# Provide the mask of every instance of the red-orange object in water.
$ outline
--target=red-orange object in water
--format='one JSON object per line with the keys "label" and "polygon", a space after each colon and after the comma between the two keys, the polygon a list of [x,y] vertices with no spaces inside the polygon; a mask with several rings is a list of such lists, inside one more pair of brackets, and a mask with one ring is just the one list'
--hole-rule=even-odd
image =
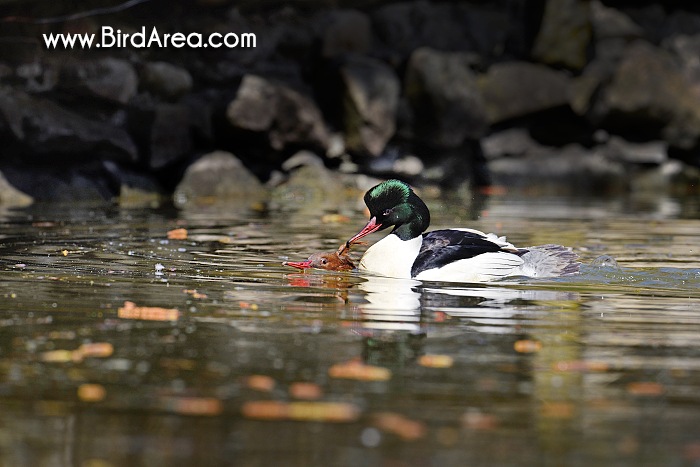
{"label": "red-orange object in water", "polygon": [[304,269],[313,268],[336,271],[349,271],[355,269],[355,265],[349,256],[350,244],[342,244],[337,251],[331,252],[321,252],[312,254],[306,261],[298,262],[285,261],[283,264],[289,266],[304,270]]}

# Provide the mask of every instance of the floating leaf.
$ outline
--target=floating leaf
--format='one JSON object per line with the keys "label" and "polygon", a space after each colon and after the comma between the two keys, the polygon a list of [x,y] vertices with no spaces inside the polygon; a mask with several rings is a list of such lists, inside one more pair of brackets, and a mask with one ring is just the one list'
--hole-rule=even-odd
{"label": "floating leaf", "polygon": [[207,397],[168,397],[160,400],[160,404],[163,409],[173,412],[186,415],[212,416],[220,414],[223,410],[223,405],[219,399]]}
{"label": "floating leaf", "polygon": [[188,235],[187,229],[183,228],[177,228],[171,230],[167,232],[167,238],[173,240],[186,240]]}
{"label": "floating leaf", "polygon": [[77,390],[77,394],[79,399],[86,402],[98,402],[104,400],[106,396],[106,390],[103,385],[97,384],[81,384]]}
{"label": "floating leaf", "polygon": [[293,397],[297,399],[313,400],[321,398],[323,394],[323,390],[318,384],[307,382],[295,382],[290,385],[289,390],[289,394]]}
{"label": "floating leaf", "polygon": [[83,358],[90,357],[104,358],[108,357],[112,355],[114,351],[113,345],[111,343],[103,342],[97,342],[95,343],[89,343],[83,344],[78,348],[76,352],[80,354]]}
{"label": "floating leaf", "polygon": [[271,392],[277,384],[274,379],[268,376],[262,375],[252,375],[245,378],[244,382],[247,388],[265,392]]}
{"label": "floating leaf", "polygon": [[452,357],[447,355],[422,355],[418,360],[418,364],[425,367],[434,368],[448,368],[453,366],[454,361]]}
{"label": "floating leaf", "polygon": [[514,343],[514,348],[516,352],[521,353],[534,353],[540,351],[542,348],[542,343],[538,341],[532,340],[519,340]]}
{"label": "floating leaf", "polygon": [[665,393],[665,389],[663,385],[659,383],[655,382],[646,382],[642,381],[640,382],[632,382],[628,384],[626,388],[628,393],[633,395],[640,396],[657,396],[661,395]]}
{"label": "floating leaf", "polygon": [[392,412],[382,412],[374,415],[374,424],[381,430],[395,434],[405,440],[415,440],[425,436],[426,430],[425,424],[419,421],[412,420],[400,414]]}
{"label": "floating leaf", "polygon": [[331,378],[347,379],[351,379],[363,381],[385,381],[391,379],[391,371],[386,368],[376,366],[368,365],[354,359],[353,361],[336,364],[330,367],[328,372]]}
{"label": "floating leaf", "polygon": [[138,306],[133,302],[129,301],[125,301],[124,306],[118,308],[118,317],[125,319],[135,319],[157,321],[176,321],[180,316],[179,310],[175,309],[169,309],[158,307],[144,307]]}

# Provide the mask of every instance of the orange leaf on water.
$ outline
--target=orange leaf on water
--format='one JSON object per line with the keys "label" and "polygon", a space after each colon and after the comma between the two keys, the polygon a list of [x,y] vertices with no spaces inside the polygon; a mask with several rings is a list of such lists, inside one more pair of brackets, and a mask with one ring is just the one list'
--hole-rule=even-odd
{"label": "orange leaf on water", "polygon": [[158,307],[144,307],[138,306],[133,302],[129,301],[125,301],[123,307],[118,307],[118,317],[125,319],[135,319],[155,321],[176,321],[180,316],[179,310],[175,309],[169,309]]}

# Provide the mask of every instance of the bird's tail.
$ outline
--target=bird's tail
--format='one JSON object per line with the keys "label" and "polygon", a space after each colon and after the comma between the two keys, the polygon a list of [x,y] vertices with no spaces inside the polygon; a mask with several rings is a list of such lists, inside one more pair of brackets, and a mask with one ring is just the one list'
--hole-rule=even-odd
{"label": "bird's tail", "polygon": [[522,275],[530,277],[554,277],[574,275],[580,273],[580,262],[577,254],[573,252],[571,248],[553,244],[546,244],[527,248],[522,250],[521,258],[524,262],[520,268]]}

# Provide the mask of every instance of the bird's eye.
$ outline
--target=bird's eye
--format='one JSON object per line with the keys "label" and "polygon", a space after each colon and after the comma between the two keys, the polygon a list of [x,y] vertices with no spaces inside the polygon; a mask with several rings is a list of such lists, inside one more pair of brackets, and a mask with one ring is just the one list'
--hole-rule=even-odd
{"label": "bird's eye", "polygon": [[384,209],[383,216],[387,216],[391,214],[392,210],[390,209],[386,209],[385,211]]}
{"label": "bird's eye", "polygon": [[323,258],[322,260],[321,258],[321,264],[323,265],[327,264],[327,259]]}

